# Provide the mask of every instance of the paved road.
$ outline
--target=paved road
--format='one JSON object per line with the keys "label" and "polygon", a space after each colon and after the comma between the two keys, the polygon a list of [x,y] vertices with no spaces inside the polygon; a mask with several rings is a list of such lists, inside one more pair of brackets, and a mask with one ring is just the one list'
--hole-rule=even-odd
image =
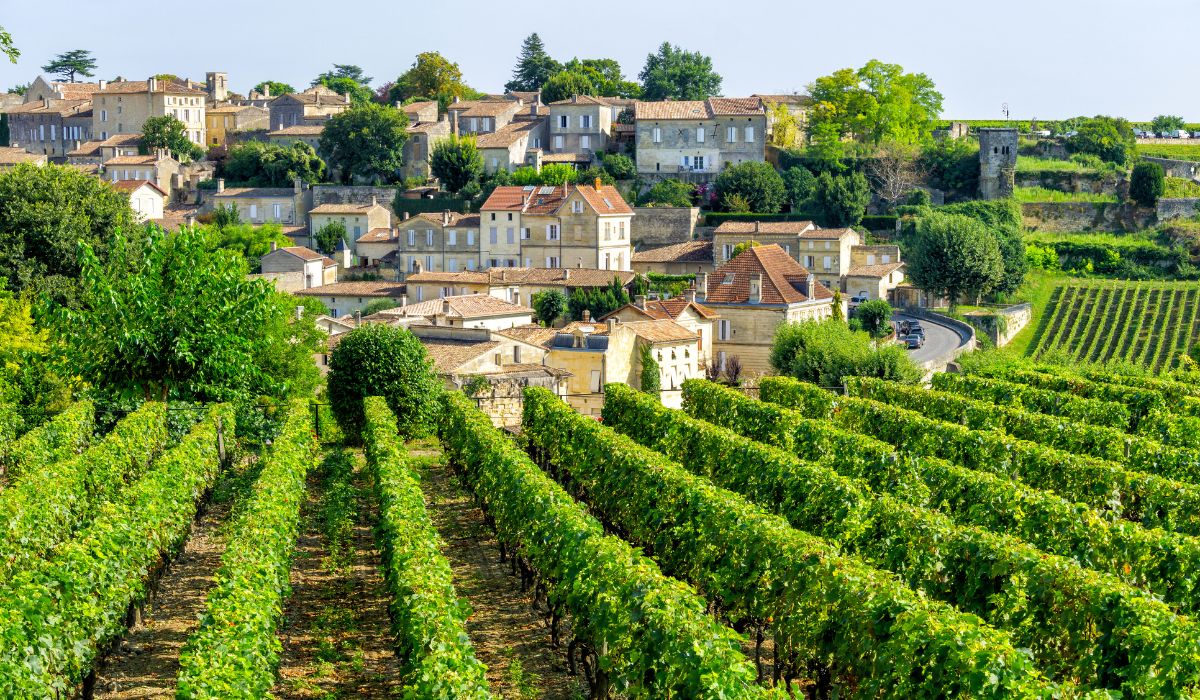
{"label": "paved road", "polygon": [[963,340],[958,331],[950,327],[934,323],[930,321],[897,313],[893,315],[893,319],[896,323],[902,320],[919,321],[924,329],[926,336],[925,346],[920,349],[908,351],[910,356],[916,363],[921,364],[942,358],[951,353],[961,345]]}

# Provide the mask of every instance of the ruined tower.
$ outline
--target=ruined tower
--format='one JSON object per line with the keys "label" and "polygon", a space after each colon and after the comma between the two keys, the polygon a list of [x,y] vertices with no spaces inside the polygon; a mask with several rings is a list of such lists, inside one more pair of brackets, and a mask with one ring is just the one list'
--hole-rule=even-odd
{"label": "ruined tower", "polygon": [[1018,144],[1018,132],[1016,128],[979,128],[978,133],[980,148],[979,154],[980,164],[979,189],[981,198],[987,200],[1001,199],[1012,196],[1015,184],[1015,174]]}

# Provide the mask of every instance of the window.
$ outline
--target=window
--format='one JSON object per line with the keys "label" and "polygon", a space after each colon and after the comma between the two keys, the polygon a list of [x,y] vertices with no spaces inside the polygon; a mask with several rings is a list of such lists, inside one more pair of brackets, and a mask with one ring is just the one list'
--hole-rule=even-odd
{"label": "window", "polygon": [[581,150],[590,150],[590,135],[582,135],[580,138],[580,146]]}
{"label": "window", "polygon": [[448,266],[448,271],[453,272],[457,272],[457,259],[453,258],[449,258],[447,262]]}
{"label": "window", "polygon": [[491,167],[493,170],[498,169],[498,158],[496,157],[492,157],[491,160]]}
{"label": "window", "polygon": [[475,270],[475,259],[468,259],[466,264],[466,268],[469,272]]}
{"label": "window", "polygon": [[560,230],[558,225],[554,224],[546,224],[546,240],[560,240]]}
{"label": "window", "polygon": [[559,261],[558,257],[551,256],[545,258],[545,267],[551,269],[560,267]]}
{"label": "window", "polygon": [[883,264],[887,264],[891,262],[890,255],[888,254],[883,254],[882,257],[882,262]]}
{"label": "window", "polygon": [[408,233],[408,245],[411,247],[415,246],[415,230],[410,229],[407,233]]}
{"label": "window", "polygon": [[556,150],[560,150],[564,148],[564,139],[562,135],[555,135],[553,138],[553,148]]}
{"label": "window", "polygon": [[452,246],[456,245],[456,230],[451,229],[447,231],[447,245]]}
{"label": "window", "polygon": [[426,245],[431,247],[434,243],[434,231],[431,229],[427,229],[426,234]]}
{"label": "window", "polygon": [[586,129],[591,127],[591,115],[580,115],[580,127]]}
{"label": "window", "polygon": [[497,227],[489,227],[489,240],[490,244],[495,245],[498,243],[498,231]]}
{"label": "window", "polygon": [[696,132],[696,139],[697,143],[703,143],[705,140],[705,131],[704,127],[697,127]]}
{"label": "window", "polygon": [[591,370],[589,384],[591,393],[599,393],[601,390],[601,374],[600,370]]}
{"label": "window", "polygon": [[425,269],[428,271],[434,271],[434,264],[432,255],[427,255],[425,258]]}
{"label": "window", "polygon": [[468,122],[468,130],[472,132],[478,131],[478,120],[475,118],[470,118]]}
{"label": "window", "polygon": [[744,132],[745,134],[744,139],[746,143],[754,143],[755,139],[755,131],[753,126],[746,126]]}
{"label": "window", "polygon": [[579,200],[572,201],[572,213],[583,213],[583,202]]}
{"label": "window", "polygon": [[569,115],[560,115],[558,118],[558,124],[559,128],[565,129],[569,127]]}
{"label": "window", "polygon": [[824,245],[825,250],[830,250],[831,248],[831,243],[830,241],[826,241],[825,240]]}
{"label": "window", "polygon": [[515,229],[512,227],[508,227],[506,230],[506,241],[509,245],[516,243],[515,236]]}
{"label": "window", "polygon": [[251,204],[249,207],[249,216],[251,219],[255,219],[258,217],[257,208],[257,204]]}
{"label": "window", "polygon": [[472,247],[475,243],[475,232],[472,230],[467,230],[467,245]]}
{"label": "window", "polygon": [[611,222],[605,221],[604,226],[603,240],[608,241],[611,237]]}
{"label": "window", "polygon": [[728,244],[722,244],[722,259],[727,260],[730,258],[731,246]]}
{"label": "window", "polygon": [[652,142],[657,143],[661,143],[662,139],[661,127],[654,127],[652,130]]}
{"label": "window", "polygon": [[736,142],[737,131],[736,127],[730,126],[727,131],[727,142],[732,143]]}
{"label": "window", "polygon": [[356,240],[362,234],[362,229],[360,225],[354,226],[353,234]]}
{"label": "window", "polygon": [[870,253],[867,257],[867,265],[874,265],[875,263],[875,255],[871,254]]}
{"label": "window", "polygon": [[823,268],[827,271],[831,270],[832,264],[832,260],[830,256],[824,256],[823,261]]}
{"label": "window", "polygon": [[521,227],[521,240],[529,240],[531,237],[531,233],[530,228],[526,227]]}
{"label": "window", "polygon": [[786,253],[790,256],[791,251],[790,246],[790,244],[785,244],[784,247]]}
{"label": "window", "polygon": [[705,160],[704,156],[696,156],[694,160],[694,170],[703,170],[705,166]]}
{"label": "window", "polygon": [[718,320],[718,340],[729,340],[731,334],[730,321],[722,319],[723,320]]}
{"label": "window", "polygon": [[513,219],[513,213],[509,212],[507,215],[507,219],[508,221],[512,221]]}
{"label": "window", "polygon": [[625,222],[621,220],[618,224],[619,237],[618,235],[619,240],[625,240]]}
{"label": "window", "polygon": [[273,214],[275,221],[280,221],[282,217],[281,218],[282,210],[282,206],[279,204],[273,204]]}
{"label": "window", "polygon": [[102,109],[101,112],[101,121],[107,121],[107,117],[108,115],[107,110]]}

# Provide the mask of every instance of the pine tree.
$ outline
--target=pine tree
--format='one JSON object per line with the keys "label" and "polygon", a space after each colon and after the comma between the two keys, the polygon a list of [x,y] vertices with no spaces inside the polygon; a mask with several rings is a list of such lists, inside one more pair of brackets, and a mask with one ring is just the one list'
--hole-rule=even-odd
{"label": "pine tree", "polygon": [[513,79],[504,86],[507,91],[534,91],[539,90],[552,74],[559,71],[561,67],[559,63],[549,56],[542,41],[537,33],[533,33],[524,40],[517,64],[513,72]]}

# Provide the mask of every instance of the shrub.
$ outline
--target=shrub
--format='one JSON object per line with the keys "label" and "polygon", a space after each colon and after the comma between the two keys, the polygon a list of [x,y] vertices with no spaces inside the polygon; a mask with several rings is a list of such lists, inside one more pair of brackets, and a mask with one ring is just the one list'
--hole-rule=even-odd
{"label": "shrub", "polygon": [[640,355],[640,385],[641,391],[651,394],[658,394],[660,390],[660,367],[654,357],[653,348],[650,344],[645,344],[641,346]]}
{"label": "shrub", "polygon": [[1133,167],[1130,186],[1130,195],[1132,199],[1142,206],[1149,207],[1154,206],[1165,191],[1165,177],[1163,169],[1159,164],[1150,162],[1139,162]]}
{"label": "shrub", "polygon": [[732,197],[740,196],[750,205],[748,211],[771,213],[780,211],[787,195],[787,190],[783,179],[771,164],[763,162],[745,162],[727,168],[717,177],[716,186],[723,205],[728,206]]}
{"label": "shrub", "polygon": [[603,159],[603,167],[614,179],[618,180],[633,179],[636,175],[636,165],[631,157],[623,154],[608,154]]}
{"label": "shrub", "polygon": [[331,354],[328,381],[330,404],[339,425],[349,439],[358,440],[364,423],[363,399],[370,396],[383,396],[397,417],[401,434],[409,438],[429,434],[442,386],[433,371],[432,364],[422,343],[407,330],[378,324],[368,324],[346,334]]}
{"label": "shrub", "polygon": [[879,338],[888,334],[891,330],[890,321],[893,311],[889,303],[881,298],[861,303],[856,310],[856,317],[861,320],[864,329],[874,338]]}
{"label": "shrub", "polygon": [[780,373],[828,387],[841,386],[847,376],[869,376],[911,383],[920,380],[921,372],[902,348],[894,344],[876,349],[867,334],[853,331],[845,324],[837,320],[830,319],[820,322],[811,321],[786,323],[777,330],[770,354],[771,365]]}
{"label": "shrub", "polygon": [[640,202],[641,206],[654,206],[689,207],[693,205],[694,186],[675,179],[665,179],[654,184],[642,197]]}

